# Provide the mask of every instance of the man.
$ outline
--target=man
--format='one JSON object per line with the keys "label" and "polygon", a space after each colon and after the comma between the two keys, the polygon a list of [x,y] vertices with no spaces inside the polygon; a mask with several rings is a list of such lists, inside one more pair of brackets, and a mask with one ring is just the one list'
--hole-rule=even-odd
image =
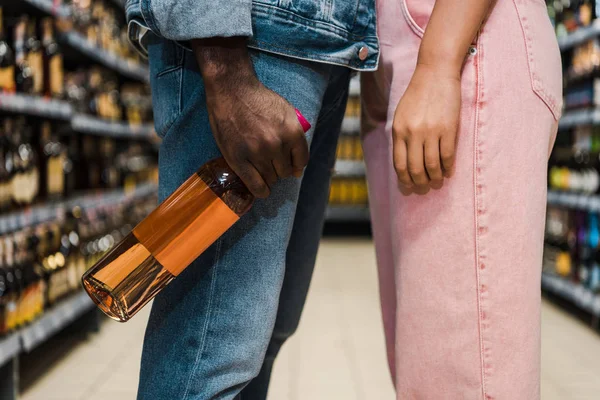
{"label": "man", "polygon": [[[309,285],[321,231],[338,136],[346,104],[351,69],[365,71],[377,68],[378,56],[374,0],[229,0],[129,0],[126,8],[132,42],[148,53],[156,130],[163,139],[159,154],[160,196],[163,200],[202,164],[221,154],[258,199],[250,212],[210,248],[155,299],[145,337],[138,400],[211,399],[265,399],[273,361],[284,341],[296,330]],[[305,136],[293,110],[297,107],[314,126]]]}

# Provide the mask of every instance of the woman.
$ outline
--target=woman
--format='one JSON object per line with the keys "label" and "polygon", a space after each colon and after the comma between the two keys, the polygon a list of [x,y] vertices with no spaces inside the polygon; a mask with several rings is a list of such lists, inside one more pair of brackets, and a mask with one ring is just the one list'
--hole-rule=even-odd
{"label": "woman", "polygon": [[540,283],[545,215],[547,159],[555,137],[561,109],[562,89],[560,55],[543,0],[425,0],[380,0],[378,7],[379,34],[382,48],[380,72],[364,76],[365,112],[364,146],[370,189],[372,217],[380,275],[381,295],[390,367],[399,399],[493,399],[532,400],[540,398]]}

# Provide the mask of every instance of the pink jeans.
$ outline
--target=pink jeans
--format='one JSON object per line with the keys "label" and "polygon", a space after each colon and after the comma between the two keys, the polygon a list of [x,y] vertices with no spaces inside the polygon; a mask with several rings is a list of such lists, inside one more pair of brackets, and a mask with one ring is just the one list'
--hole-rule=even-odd
{"label": "pink jeans", "polygon": [[370,194],[373,225],[380,276],[380,289],[389,361],[399,400],[462,399],[534,400],[540,397],[540,283],[546,203],[547,159],[555,138],[562,99],[561,63],[559,51],[543,0],[498,0],[466,57],[462,75],[462,103],[455,175],[439,190],[432,190],[425,195],[402,195],[398,189],[392,158],[391,128],[395,109],[412,76],[421,39],[435,0],[379,0],[378,9],[379,34],[382,48],[380,71],[363,75],[364,113],[364,146]]}

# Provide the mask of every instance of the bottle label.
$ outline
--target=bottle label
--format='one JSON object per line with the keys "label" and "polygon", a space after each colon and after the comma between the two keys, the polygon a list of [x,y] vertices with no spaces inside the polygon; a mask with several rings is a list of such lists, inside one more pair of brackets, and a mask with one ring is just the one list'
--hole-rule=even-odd
{"label": "bottle label", "polygon": [[64,74],[63,73],[63,59],[61,55],[54,55],[49,62],[49,69],[50,75],[49,79],[50,85],[50,91],[51,95],[56,96],[62,95],[63,91]]}
{"label": "bottle label", "polygon": [[30,66],[33,72],[33,92],[38,94],[42,93],[44,85],[43,70],[43,57],[41,51],[35,52],[30,52],[27,58]]}
{"label": "bottle label", "polygon": [[150,252],[158,262],[174,276],[178,275],[237,221],[240,217],[228,207],[206,184],[198,175],[194,174],[165,201],[134,229],[133,233],[136,237]]}
{"label": "bottle label", "polygon": [[48,193],[53,195],[62,193],[64,189],[64,179],[63,166],[65,159],[65,154],[61,153],[59,156],[50,158],[47,164],[47,177]]}
{"label": "bottle label", "polygon": [[14,92],[16,86],[14,78],[14,66],[9,66],[11,67],[0,68],[0,89],[1,89],[7,92]]}

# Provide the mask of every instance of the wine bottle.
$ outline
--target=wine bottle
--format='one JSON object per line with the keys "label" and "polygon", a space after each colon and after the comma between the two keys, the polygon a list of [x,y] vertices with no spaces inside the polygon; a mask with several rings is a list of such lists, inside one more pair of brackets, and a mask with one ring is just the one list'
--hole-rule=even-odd
{"label": "wine bottle", "polygon": [[0,237],[0,336],[5,334],[8,332],[6,324],[6,319],[8,303],[8,298],[10,294],[6,274],[4,259],[4,241],[2,237]]}
{"label": "wine bottle", "polygon": [[55,200],[61,198],[65,189],[65,181],[64,166],[66,158],[66,149],[53,134],[51,125],[49,121],[44,121],[41,125],[40,150],[39,153],[42,159],[40,163],[41,181],[40,187],[42,194],[51,200]]}
{"label": "wine bottle", "polygon": [[11,204],[12,189],[11,178],[12,180],[11,173],[7,167],[7,162],[9,162],[8,168],[11,168],[12,164],[12,155],[9,151],[9,142],[3,127],[0,130],[0,212],[7,210]]}
{"label": "wine bottle", "polygon": [[14,54],[6,39],[6,34],[4,24],[3,10],[0,6],[0,91],[8,92],[11,93],[15,91],[14,62],[15,64]]}
{"label": "wine bottle", "polygon": [[[92,299],[106,315],[118,321],[125,322],[133,316],[252,207],[254,197],[222,157],[204,165],[141,222],[119,243],[82,277],[85,289]],[[310,128],[310,123],[296,110],[300,122],[305,132]]]}
{"label": "wine bottle", "polygon": [[15,67],[15,80],[17,92],[28,93],[32,93],[34,85],[33,71],[28,62],[25,45],[25,41],[27,17],[25,17],[20,19],[14,28]]}
{"label": "wine bottle", "polygon": [[5,326],[7,331],[13,331],[17,326],[18,316],[17,312],[18,300],[20,295],[20,291],[15,278],[14,269],[14,243],[12,237],[8,236],[4,240],[5,266],[6,266],[5,273],[7,289],[5,316]]}
{"label": "wine bottle", "polygon": [[27,60],[32,72],[33,84],[32,89],[32,93],[38,95],[43,94],[44,86],[44,68],[42,46],[41,42],[36,34],[36,19],[29,19],[27,23],[27,37],[26,42]]}
{"label": "wine bottle", "polygon": [[55,39],[53,18],[47,17],[42,22],[42,30],[43,32],[42,43],[44,50],[44,69],[43,73],[44,79],[44,91],[46,95],[51,97],[60,98],[63,96],[64,88],[64,77],[63,58],[58,45]]}

